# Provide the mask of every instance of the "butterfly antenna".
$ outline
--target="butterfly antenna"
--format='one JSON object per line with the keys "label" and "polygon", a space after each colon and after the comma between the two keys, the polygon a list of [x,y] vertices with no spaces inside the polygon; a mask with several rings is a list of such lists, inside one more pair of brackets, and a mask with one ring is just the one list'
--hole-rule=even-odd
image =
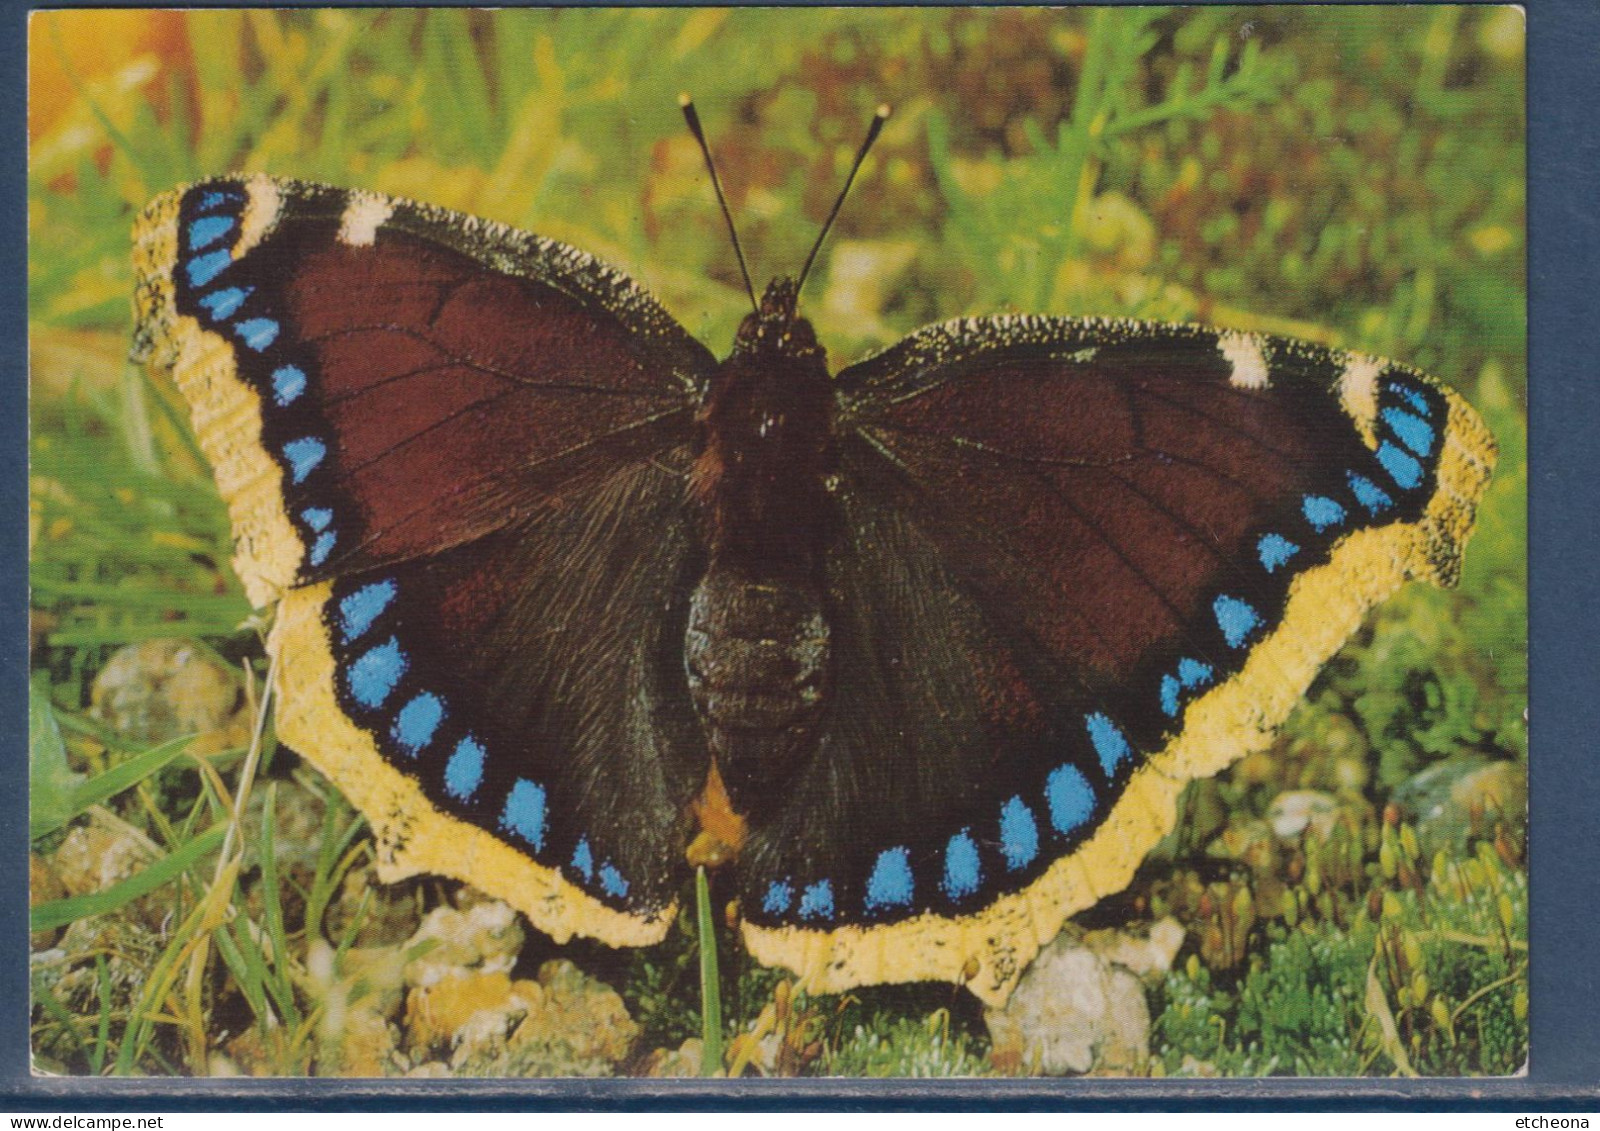
{"label": "butterfly antenna", "polygon": [[879,104],[867,134],[857,152],[854,162],[841,190],[806,259],[796,286],[797,293],[804,284],[823,243],[840,211],[847,195],[869,151],[877,139],[891,112],[889,104]]}
{"label": "butterfly antenna", "polygon": [[738,236],[702,126],[690,95],[682,92],[679,96],[679,103],[688,127],[700,148],[728,229],[744,282],[754,310],[759,314],[760,308],[747,267]]}

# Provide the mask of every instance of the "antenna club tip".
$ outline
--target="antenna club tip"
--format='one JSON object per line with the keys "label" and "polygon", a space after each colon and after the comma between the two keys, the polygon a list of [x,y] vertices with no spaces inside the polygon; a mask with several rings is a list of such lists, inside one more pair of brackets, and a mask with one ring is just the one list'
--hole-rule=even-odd
{"label": "antenna club tip", "polygon": [[691,95],[686,91],[678,93],[677,100],[680,108],[688,108],[692,103]]}
{"label": "antenna club tip", "polygon": [[881,121],[887,120],[892,114],[892,106],[886,102],[879,104],[875,112],[876,118]]}

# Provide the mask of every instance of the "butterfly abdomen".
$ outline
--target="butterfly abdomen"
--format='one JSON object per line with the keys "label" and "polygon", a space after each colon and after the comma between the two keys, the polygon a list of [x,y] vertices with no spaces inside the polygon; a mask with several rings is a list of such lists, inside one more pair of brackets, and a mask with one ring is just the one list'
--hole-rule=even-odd
{"label": "butterfly abdomen", "polygon": [[692,698],[732,800],[740,812],[753,813],[808,758],[828,691],[830,631],[825,612],[822,566],[838,520],[826,483],[834,465],[831,380],[810,325],[795,315],[793,287],[781,281],[771,286],[760,311],[745,319],[730,356],[712,377],[698,415],[699,447],[690,482],[690,501],[705,548],[706,569],[692,596],[685,640],[685,670]]}

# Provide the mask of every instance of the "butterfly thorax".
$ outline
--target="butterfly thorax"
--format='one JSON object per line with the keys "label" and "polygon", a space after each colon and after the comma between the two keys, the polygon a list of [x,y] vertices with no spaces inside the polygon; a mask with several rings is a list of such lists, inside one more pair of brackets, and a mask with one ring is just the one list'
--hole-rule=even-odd
{"label": "butterfly thorax", "polygon": [[822,564],[835,522],[826,483],[833,468],[831,379],[811,325],[796,314],[794,283],[781,279],[770,285],[758,312],[744,319],[730,355],[712,377],[698,415],[699,447],[688,492],[706,554],[706,570],[692,597],[685,647],[685,663],[691,694],[732,800],[741,812],[752,813],[808,756],[827,691],[829,631],[823,601]]}

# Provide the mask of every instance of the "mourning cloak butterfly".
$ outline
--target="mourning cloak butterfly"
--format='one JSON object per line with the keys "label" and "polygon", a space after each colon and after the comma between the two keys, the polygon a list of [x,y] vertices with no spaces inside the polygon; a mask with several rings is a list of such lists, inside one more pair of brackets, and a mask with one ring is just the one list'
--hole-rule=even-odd
{"label": "mourning cloak butterfly", "polygon": [[632,281],[573,248],[471,217],[379,195],[253,175],[210,180],[159,197],[136,228],[140,347],[179,383],[235,526],[236,569],[255,605],[279,604],[269,646],[276,663],[280,738],[323,770],[372,821],[384,877],[444,872],[509,901],[558,942],[578,933],[616,945],[650,944],[665,934],[693,856],[731,868],[748,949],[824,992],[875,982],[950,979],[997,1003],[1069,915],[1124,887],[1148,849],[1172,828],[1182,786],[1262,747],[1369,608],[1411,577],[1451,584],[1494,458],[1491,436],[1460,396],[1403,365],[1250,333],[1121,321],[996,316],[936,324],[833,376],[789,280],[770,285],[721,363]]}

